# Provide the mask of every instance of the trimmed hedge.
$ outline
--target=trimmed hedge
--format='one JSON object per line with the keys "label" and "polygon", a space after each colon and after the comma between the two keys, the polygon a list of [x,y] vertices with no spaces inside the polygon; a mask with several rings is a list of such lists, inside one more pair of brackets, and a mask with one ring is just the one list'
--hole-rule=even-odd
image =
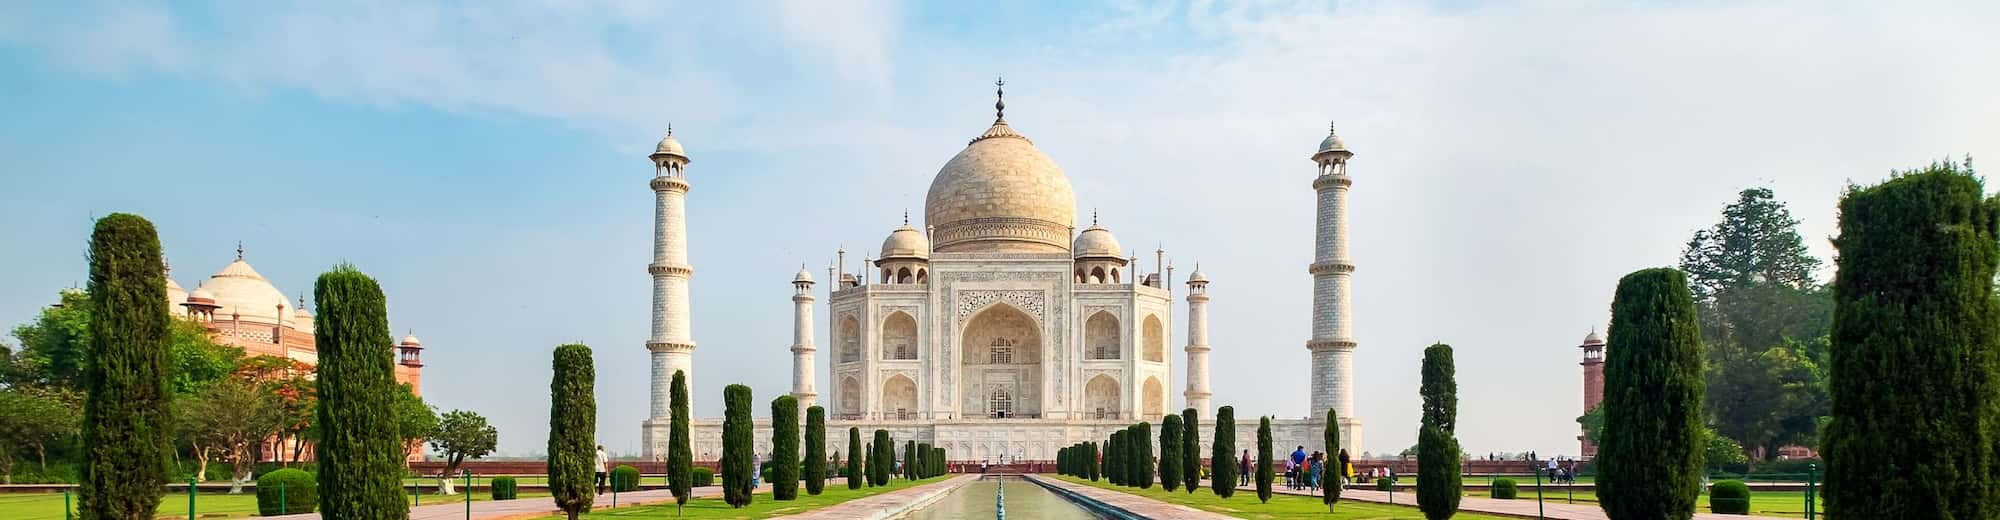
{"label": "trimmed hedge", "polygon": [[619,465],[614,468],[610,475],[610,484],[615,492],[630,492],[639,489],[640,473],[635,467],[627,465]]}
{"label": "trimmed hedge", "polygon": [[1395,483],[1389,478],[1385,477],[1379,477],[1375,482],[1376,491],[1392,491]]}
{"label": "trimmed hedge", "polygon": [[1723,480],[1712,483],[1710,490],[1710,507],[1713,512],[1719,514],[1729,514],[1748,515],[1750,507],[1750,490],[1744,482],[1739,480]]}
{"label": "trimmed hedge", "polygon": [[1491,498],[1511,500],[1517,498],[1518,494],[1517,482],[1510,478],[1500,478],[1493,480],[1491,486]]}
{"label": "trimmed hedge", "polygon": [[489,486],[490,495],[492,500],[496,501],[516,499],[518,486],[516,477],[507,476],[501,476],[491,479]]}
{"label": "trimmed hedge", "polygon": [[257,479],[256,494],[259,516],[272,516],[284,514],[307,513],[314,512],[318,503],[317,486],[314,475],[298,469],[287,468],[269,472]]}
{"label": "trimmed hedge", "polygon": [[695,487],[702,487],[714,485],[714,472],[708,468],[704,467],[695,467],[690,470],[691,485]]}

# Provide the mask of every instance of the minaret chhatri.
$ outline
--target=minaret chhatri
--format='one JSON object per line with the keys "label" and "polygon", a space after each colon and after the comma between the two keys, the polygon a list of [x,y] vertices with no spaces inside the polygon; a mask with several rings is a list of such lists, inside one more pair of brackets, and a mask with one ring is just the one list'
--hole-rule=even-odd
{"label": "minaret chhatri", "polygon": [[1208,355],[1211,349],[1208,344],[1206,309],[1209,298],[1206,292],[1207,281],[1198,263],[1196,268],[1190,275],[1186,282],[1189,288],[1187,297],[1188,307],[1188,344],[1185,348],[1187,359],[1186,375],[1187,387],[1184,396],[1187,407],[1196,410],[1196,416],[1204,419],[1210,416],[1210,399],[1212,395],[1209,384]]}
{"label": "minaret chhatri", "polygon": [[814,282],[803,263],[793,282],[795,293],[792,300],[795,304],[794,341],[791,350],[794,356],[792,395],[797,399],[800,413],[816,404],[816,396],[814,371],[815,367],[815,353],[812,312],[814,299],[812,289]]}
{"label": "minaret chhatri", "polygon": [[[1583,368],[1583,412],[1587,414],[1602,402],[1604,387],[1603,375],[1605,340],[1593,329],[1585,338],[1579,348],[1584,352],[1580,364]],[[1582,457],[1595,457],[1598,447],[1589,440],[1586,432],[1578,436]]]}
{"label": "minaret chhatri", "polygon": [[1341,420],[1342,440],[1351,453],[1359,453],[1356,447],[1361,446],[1361,424],[1353,405],[1353,377],[1352,354],[1357,345],[1351,330],[1351,276],[1355,268],[1347,249],[1347,198],[1352,182],[1347,170],[1347,161],[1353,156],[1330,126],[1329,133],[1312,156],[1318,174],[1312,183],[1317,195],[1315,261],[1308,267],[1314,283],[1312,335],[1306,346],[1311,353],[1312,390],[1308,419],[1322,421],[1328,408],[1337,410]]}
{"label": "minaret chhatri", "polygon": [[[685,177],[685,167],[691,161],[669,127],[667,134],[658,144],[655,152],[649,155],[656,173],[649,183],[656,196],[654,256],[647,270],[651,276],[653,300],[651,334],[646,346],[651,356],[651,399],[650,422],[665,424],[670,418],[669,400],[671,379],[677,371],[685,371],[691,400],[695,400],[691,356],[696,347],[691,335],[689,289],[692,270],[687,258],[685,199],[690,187]],[[648,438],[643,444],[649,455],[665,443]],[[654,428],[646,428],[649,437]]]}

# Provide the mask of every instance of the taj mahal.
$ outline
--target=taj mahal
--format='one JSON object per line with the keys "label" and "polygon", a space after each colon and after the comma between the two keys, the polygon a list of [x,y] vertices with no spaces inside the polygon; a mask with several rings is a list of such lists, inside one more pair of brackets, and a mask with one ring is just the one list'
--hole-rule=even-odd
{"label": "taj mahal", "polygon": [[[1197,266],[1177,296],[1173,272],[1157,250],[1150,270],[1092,215],[1081,231],[1070,181],[1061,167],[1004,118],[1004,92],[996,91],[996,118],[935,173],[926,196],[921,229],[908,222],[888,232],[878,254],[864,255],[857,270],[847,264],[845,250],[827,271],[828,291],[819,294],[813,272],[802,267],[792,278],[794,323],[792,390],[802,409],[816,404],[826,408],[829,449],[844,450],[847,428],[888,430],[898,441],[913,440],[944,448],[953,461],[1050,461],[1062,446],[1103,439],[1119,428],[1193,408],[1200,416],[1203,451],[1212,440],[1214,414],[1208,375],[1207,276]],[[1327,408],[1339,410],[1342,447],[1359,456],[1364,428],[1353,407],[1350,278],[1354,269],[1346,249],[1349,150],[1331,129],[1309,156],[1313,175],[1300,178],[1317,193],[1315,259],[1300,259],[1313,285],[1312,336],[1303,342],[1310,356],[1311,418],[1273,419],[1276,445],[1319,445]],[[650,418],[642,424],[644,457],[664,460],[669,428],[669,382],[677,370],[694,382],[694,337],[684,201],[692,187],[689,154],[670,130],[650,155],[656,214],[652,282]],[[1186,300],[1185,382],[1170,381],[1175,357],[1167,346],[1175,297]],[[721,452],[721,418],[691,420],[692,449],[697,460],[714,460]],[[1238,443],[1254,442],[1260,410],[1254,406],[1237,412]],[[832,334],[825,366],[813,341],[821,315]],[[757,420],[756,451],[770,452],[769,420]],[[816,379],[827,376],[829,395],[819,398]]]}

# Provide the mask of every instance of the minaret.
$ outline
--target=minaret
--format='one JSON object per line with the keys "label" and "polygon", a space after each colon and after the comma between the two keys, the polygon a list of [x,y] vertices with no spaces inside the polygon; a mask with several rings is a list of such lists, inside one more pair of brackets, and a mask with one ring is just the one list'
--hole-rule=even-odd
{"label": "minaret", "polygon": [[[673,374],[684,370],[691,395],[694,387],[691,356],[696,347],[691,335],[689,289],[692,269],[687,259],[685,207],[685,197],[690,188],[685,177],[685,167],[690,161],[670,129],[649,157],[657,172],[649,183],[656,196],[655,238],[653,259],[647,269],[652,279],[653,311],[650,337],[646,345],[651,357],[651,406],[649,423],[655,422],[664,427],[669,419],[670,386]],[[654,428],[644,428],[648,438],[644,445],[649,451],[665,443],[650,438]]]}
{"label": "minaret", "polygon": [[[1605,341],[1596,331],[1592,329],[1579,347],[1583,352],[1583,358],[1580,364],[1583,368],[1583,412],[1587,414],[1599,405],[1603,399],[1603,372]],[[1598,447],[1588,439],[1587,435],[1581,433],[1578,437],[1582,457],[1594,457]]]}
{"label": "minaret", "polygon": [[1186,377],[1187,387],[1184,396],[1187,407],[1196,410],[1197,417],[1209,418],[1211,394],[1208,373],[1208,354],[1211,350],[1208,344],[1206,309],[1209,298],[1206,292],[1207,281],[1198,264],[1186,282],[1190,290],[1187,295],[1188,311],[1188,344],[1185,348],[1187,359]]}
{"label": "minaret", "polygon": [[1308,418],[1321,421],[1329,408],[1337,410],[1342,422],[1342,440],[1351,453],[1359,453],[1361,423],[1353,406],[1353,378],[1352,355],[1357,345],[1351,331],[1351,275],[1355,268],[1348,254],[1346,209],[1351,180],[1347,171],[1347,163],[1352,154],[1330,127],[1329,133],[1312,157],[1318,174],[1312,183],[1317,195],[1317,215],[1314,262],[1308,267],[1314,282],[1312,336],[1307,345],[1311,355],[1312,395]]}
{"label": "minaret", "polygon": [[798,400],[798,407],[802,411],[816,404],[815,376],[815,353],[812,312],[814,299],[812,289],[814,282],[803,263],[793,282],[795,293],[792,300],[795,304],[794,341],[791,350],[794,356],[792,395]]}

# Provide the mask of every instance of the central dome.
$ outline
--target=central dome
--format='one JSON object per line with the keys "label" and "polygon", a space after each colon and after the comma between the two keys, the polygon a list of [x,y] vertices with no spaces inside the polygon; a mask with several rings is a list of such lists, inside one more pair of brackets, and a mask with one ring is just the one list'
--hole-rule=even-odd
{"label": "central dome", "polygon": [[985,133],[974,140],[941,168],[930,186],[926,200],[925,223],[932,228],[935,252],[1068,253],[1071,231],[1075,221],[1074,195],[1063,170],[1025,137],[1015,132],[1000,118]]}

